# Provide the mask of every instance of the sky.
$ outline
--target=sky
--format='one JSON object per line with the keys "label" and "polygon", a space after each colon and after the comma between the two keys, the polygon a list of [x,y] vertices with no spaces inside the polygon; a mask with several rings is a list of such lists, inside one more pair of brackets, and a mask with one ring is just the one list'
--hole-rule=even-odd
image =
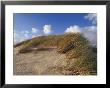
{"label": "sky", "polygon": [[95,13],[14,13],[13,18],[14,18],[13,21],[14,25],[13,23],[14,31],[14,43],[18,43],[27,39],[30,39],[37,36],[48,35],[55,35],[67,33],[72,32],[70,33],[75,33],[79,32],[85,34],[83,35],[91,41],[91,43],[96,44],[97,40],[97,14]]}

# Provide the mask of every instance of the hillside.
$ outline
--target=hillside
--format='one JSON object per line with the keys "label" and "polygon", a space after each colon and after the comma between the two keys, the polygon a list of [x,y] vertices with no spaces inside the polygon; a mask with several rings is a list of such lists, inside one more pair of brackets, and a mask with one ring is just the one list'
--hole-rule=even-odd
{"label": "hillside", "polygon": [[[47,72],[43,71],[41,72],[43,73],[37,72],[40,74],[52,74],[69,75],[96,75],[97,73],[97,48],[90,45],[90,43],[82,34],[78,33],[70,34],[72,33],[66,33],[68,34],[59,35],[55,35],[41,36],[33,38],[29,40],[24,41],[15,45],[14,46],[15,53],[17,51],[15,54],[15,60],[17,56],[18,59],[14,62],[17,63],[15,67],[21,69],[23,69],[19,67],[23,67],[23,65],[18,67],[17,66],[18,63],[22,64],[18,61],[20,61],[22,57],[23,58],[22,63],[24,63],[28,62],[28,67],[29,65],[29,61],[35,61],[39,59],[40,60],[42,60],[38,63],[39,65],[37,65],[37,70],[41,71],[45,68],[45,70],[47,70]],[[48,68],[46,68],[43,65],[44,64],[45,66],[46,64]],[[25,74],[20,72],[20,75]],[[16,73],[14,74],[19,74],[19,73],[14,72]],[[50,60],[51,66],[49,63]],[[29,58],[25,57],[28,56]],[[32,52],[34,54],[32,55]],[[35,65],[36,65],[36,63],[34,63]],[[44,62],[46,61],[47,63]],[[41,64],[39,64],[42,63],[42,66]],[[30,73],[31,75],[31,70]],[[40,57],[40,59],[38,58]],[[33,68],[32,66],[31,68]],[[24,73],[26,74],[26,72]],[[37,74],[36,72],[35,74]],[[41,55],[41,58],[40,56]],[[56,65],[53,65],[54,64]],[[26,70],[27,72],[27,69]]]}

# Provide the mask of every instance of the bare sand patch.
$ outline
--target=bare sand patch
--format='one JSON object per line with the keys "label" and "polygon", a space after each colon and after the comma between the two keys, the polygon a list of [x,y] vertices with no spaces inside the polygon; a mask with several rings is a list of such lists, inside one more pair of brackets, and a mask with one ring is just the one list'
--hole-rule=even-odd
{"label": "bare sand patch", "polygon": [[65,54],[59,54],[56,49],[46,50],[35,51],[27,53],[21,54],[19,53],[18,55],[19,48],[15,48],[14,51],[14,75],[54,75],[63,74],[59,71],[55,71],[57,70],[54,71],[55,66],[56,67],[65,67],[63,66],[67,65],[67,59],[65,59]]}

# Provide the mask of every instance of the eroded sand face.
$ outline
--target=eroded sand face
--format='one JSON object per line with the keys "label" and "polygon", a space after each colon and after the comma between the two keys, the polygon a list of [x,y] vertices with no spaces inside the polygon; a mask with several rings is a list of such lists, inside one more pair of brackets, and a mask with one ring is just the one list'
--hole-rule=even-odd
{"label": "eroded sand face", "polygon": [[[19,48],[15,48],[17,49],[14,49],[14,75],[60,75],[62,74],[60,70],[61,70],[61,68],[67,65],[67,60],[65,56],[65,54],[59,54],[56,50],[56,49],[41,51],[34,51],[29,53],[19,54],[18,53]],[[59,69],[59,70],[57,69],[58,67]]]}

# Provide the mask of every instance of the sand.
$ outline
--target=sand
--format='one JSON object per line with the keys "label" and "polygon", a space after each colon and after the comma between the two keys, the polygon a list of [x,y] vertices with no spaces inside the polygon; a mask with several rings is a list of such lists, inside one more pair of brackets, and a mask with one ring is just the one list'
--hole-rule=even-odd
{"label": "sand", "polygon": [[63,67],[67,65],[67,59],[64,58],[66,58],[65,54],[59,54],[56,49],[47,50],[43,50],[39,51],[35,50],[31,52],[27,53],[23,53],[23,54],[18,53],[19,49],[20,48],[14,48],[14,75],[62,75],[62,71],[61,73],[62,66]]}

